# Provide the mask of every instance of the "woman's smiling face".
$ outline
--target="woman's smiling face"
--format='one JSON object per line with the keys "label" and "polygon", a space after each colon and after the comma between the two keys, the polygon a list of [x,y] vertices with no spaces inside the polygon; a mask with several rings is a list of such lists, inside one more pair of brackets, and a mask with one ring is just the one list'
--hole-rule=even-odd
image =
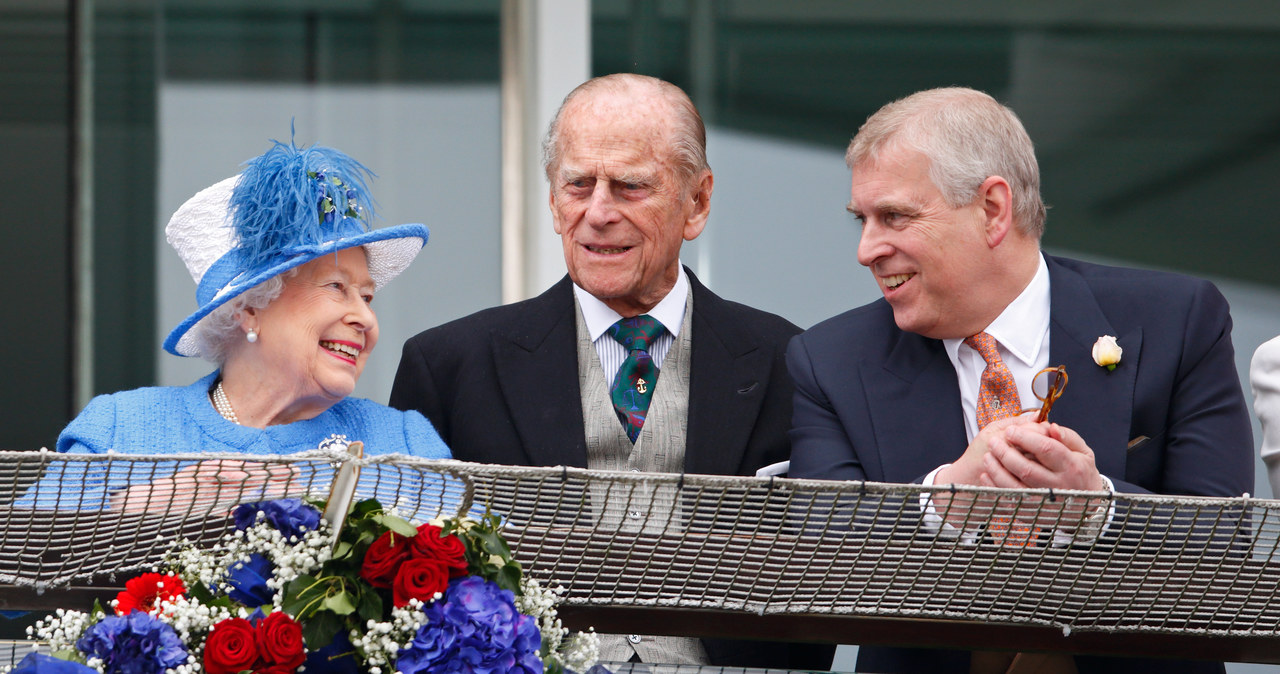
{"label": "woman's smiling face", "polygon": [[370,306],[376,286],[369,274],[364,248],[355,247],[319,258],[300,266],[296,274],[286,279],[280,296],[266,307],[256,312],[256,329],[260,336],[254,347],[261,349],[259,362],[267,363],[270,370],[262,373],[293,389],[298,399],[320,397],[335,403],[351,394],[378,339],[377,318]]}

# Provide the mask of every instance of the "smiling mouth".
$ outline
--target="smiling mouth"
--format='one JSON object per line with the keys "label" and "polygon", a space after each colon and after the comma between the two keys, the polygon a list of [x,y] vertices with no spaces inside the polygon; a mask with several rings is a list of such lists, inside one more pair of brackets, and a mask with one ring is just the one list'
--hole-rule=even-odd
{"label": "smiling mouth", "polygon": [[614,255],[623,253],[631,249],[631,246],[621,247],[599,247],[587,245],[583,246],[589,251],[594,253],[606,255]]}
{"label": "smiling mouth", "polygon": [[886,289],[893,290],[899,287],[910,279],[914,277],[915,273],[909,273],[905,274],[899,274],[882,277],[882,283]]}
{"label": "smiling mouth", "polygon": [[348,360],[354,363],[359,355],[361,348],[352,344],[341,342],[323,340],[319,343],[325,349],[344,360]]}

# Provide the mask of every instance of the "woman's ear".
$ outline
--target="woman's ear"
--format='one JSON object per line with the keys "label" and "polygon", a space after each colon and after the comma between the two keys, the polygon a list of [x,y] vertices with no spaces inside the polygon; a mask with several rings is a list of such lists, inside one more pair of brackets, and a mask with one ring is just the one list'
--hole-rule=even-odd
{"label": "woman's ear", "polygon": [[236,320],[241,330],[247,334],[252,333],[256,334],[259,320],[257,309],[252,307],[244,307],[236,313]]}

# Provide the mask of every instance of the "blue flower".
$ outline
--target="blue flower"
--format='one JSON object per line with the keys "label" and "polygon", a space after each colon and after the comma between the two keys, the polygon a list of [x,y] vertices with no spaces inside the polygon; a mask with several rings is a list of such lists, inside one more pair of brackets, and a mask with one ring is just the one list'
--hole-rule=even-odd
{"label": "blue flower", "polygon": [[230,598],[248,607],[259,607],[272,603],[274,592],[267,585],[267,581],[274,576],[274,564],[261,553],[253,553],[247,562],[235,562],[228,571],[227,584],[230,588],[226,591]]}
{"label": "blue flower", "polygon": [[262,512],[266,520],[288,540],[296,537],[300,538],[304,532],[318,528],[321,516],[318,510],[299,499],[279,499],[252,503],[241,504],[234,510],[234,521],[237,529],[244,530],[254,525],[257,520],[257,513]]}
{"label": "blue flower", "polygon": [[96,674],[96,670],[90,668],[83,664],[59,658],[34,651],[27,654],[14,669],[10,670],[10,674]]}
{"label": "blue flower", "polygon": [[327,646],[308,653],[305,663],[305,671],[309,674],[360,674],[361,668],[357,661],[354,648],[346,631],[339,631]]}
{"label": "blue flower", "polygon": [[136,611],[124,616],[108,616],[88,628],[76,644],[77,649],[87,656],[102,659],[105,674],[161,674],[165,671],[186,663],[189,654],[185,646],[171,626],[146,613]]}
{"label": "blue flower", "polygon": [[399,652],[395,668],[404,674],[446,673],[491,674],[517,673],[542,674],[543,668],[539,655],[541,637],[535,619],[517,612],[513,594],[477,576],[469,576],[452,581],[443,598],[426,607],[427,622],[421,627],[408,647]]}

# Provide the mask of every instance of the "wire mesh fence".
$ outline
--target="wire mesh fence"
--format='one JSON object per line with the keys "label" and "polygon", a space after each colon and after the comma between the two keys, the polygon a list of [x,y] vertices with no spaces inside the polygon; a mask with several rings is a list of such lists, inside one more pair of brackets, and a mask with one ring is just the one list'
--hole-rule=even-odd
{"label": "wire mesh fence", "polygon": [[356,498],[375,497],[410,520],[484,512],[501,513],[515,556],[538,580],[565,588],[564,605],[581,607],[640,606],[727,611],[763,615],[922,617],[1053,627],[1067,634],[1079,630],[1280,637],[1280,501],[1246,498],[1202,498],[1084,492],[1023,491],[758,478],[588,471],[570,468],[523,468],[387,457],[353,458],[337,450],[285,457],[229,455],[95,456],[0,451],[0,585],[51,590],[28,603],[57,606],[58,589],[154,566],[172,546],[210,544],[229,529],[228,512],[238,502],[286,496],[327,497],[335,475],[344,463],[359,467]]}

